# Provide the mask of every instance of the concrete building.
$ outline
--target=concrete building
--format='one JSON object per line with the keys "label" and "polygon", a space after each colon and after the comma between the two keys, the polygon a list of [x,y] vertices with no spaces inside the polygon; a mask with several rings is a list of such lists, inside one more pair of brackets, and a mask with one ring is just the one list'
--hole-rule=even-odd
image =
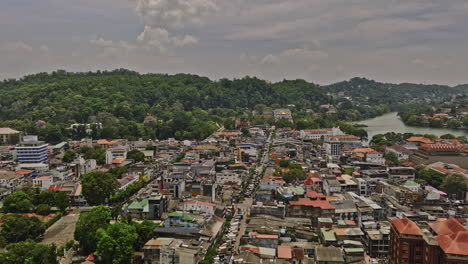
{"label": "concrete building", "polygon": [[242,180],[241,176],[237,173],[231,170],[223,170],[223,171],[216,173],[216,184],[223,185],[227,183],[235,183],[236,185],[240,185],[242,184]]}
{"label": "concrete building", "polygon": [[15,145],[19,143],[20,139],[20,132],[10,128],[0,128],[0,145]]}
{"label": "concrete building", "polygon": [[216,207],[216,205],[212,203],[197,201],[185,201],[180,205],[180,209],[184,211],[195,211],[203,213],[207,215],[214,215]]}
{"label": "concrete building", "polygon": [[22,141],[16,148],[16,155],[19,162],[25,164],[32,164],[45,163],[48,159],[48,145],[43,141],[39,141],[37,136],[25,136]]}
{"label": "concrete building", "polygon": [[110,164],[114,163],[114,161],[118,159],[121,160],[121,159],[125,160],[127,157],[127,148],[123,147],[115,147],[111,148],[108,148],[106,151],[106,164]]}
{"label": "concrete building", "polygon": [[144,255],[144,264],[195,264],[200,260],[200,256],[198,254],[198,248],[187,244],[182,240],[173,238],[163,237],[153,239],[149,240],[143,247]]}
{"label": "concrete building", "polygon": [[293,121],[292,117],[291,110],[287,109],[275,109],[273,115],[274,113],[274,117],[275,121],[277,121],[281,119],[285,119],[290,122],[291,122]]}
{"label": "concrete building", "polygon": [[269,215],[281,218],[285,218],[286,216],[286,208],[284,204],[275,203],[273,204],[265,204],[261,202],[258,202],[252,206],[250,210],[250,215],[254,216],[255,215]]}
{"label": "concrete building", "polygon": [[337,136],[345,135],[345,133],[338,128],[326,128],[322,129],[309,129],[301,130],[300,133],[300,138],[304,140],[318,140],[322,139],[327,140],[332,137]]}

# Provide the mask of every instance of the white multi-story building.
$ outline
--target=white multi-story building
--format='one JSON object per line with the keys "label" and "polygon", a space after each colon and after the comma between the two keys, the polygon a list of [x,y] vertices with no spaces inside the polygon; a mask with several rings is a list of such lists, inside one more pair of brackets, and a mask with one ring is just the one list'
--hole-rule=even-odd
{"label": "white multi-story building", "polygon": [[49,175],[50,176],[43,176],[35,178],[32,181],[34,185],[40,186],[42,190],[47,190],[53,183],[53,177]]}
{"label": "white multi-story building", "polygon": [[22,141],[16,148],[16,156],[19,162],[25,164],[30,164],[45,163],[48,159],[48,145],[43,141],[39,141],[37,136],[25,136]]}
{"label": "white multi-story building", "polygon": [[394,153],[399,161],[405,160],[409,160],[409,156],[412,152],[413,151],[409,150],[403,146],[398,145],[394,145],[386,148],[385,151],[387,153],[391,152]]}
{"label": "white multi-story building", "polygon": [[285,183],[285,181],[277,179],[267,178],[268,179],[263,179],[260,181],[259,188],[261,190],[275,190],[280,187],[283,187]]}
{"label": "white multi-story building", "polygon": [[118,159],[116,158],[125,159],[127,158],[127,148],[123,147],[113,147],[115,148],[110,148],[106,150],[106,164],[112,164],[113,160]]}
{"label": "white multi-story building", "polygon": [[214,215],[216,207],[216,205],[212,203],[207,202],[195,201],[185,201],[180,205],[180,209],[184,211],[194,211],[201,212],[208,215]]}
{"label": "white multi-story building", "polygon": [[331,140],[324,143],[325,151],[327,155],[337,156],[341,155],[341,144],[339,141],[333,140],[333,141]]}
{"label": "white multi-story building", "polygon": [[223,170],[223,171],[216,173],[216,184],[223,185],[227,183],[235,183],[236,185],[240,185],[242,184],[242,180],[241,176],[237,173],[233,171],[229,170]]}
{"label": "white multi-story building", "polygon": [[345,133],[338,128],[326,128],[322,129],[311,129],[301,130],[300,133],[300,137],[304,140],[318,140],[322,139],[327,140],[331,137],[343,135],[345,135]]}

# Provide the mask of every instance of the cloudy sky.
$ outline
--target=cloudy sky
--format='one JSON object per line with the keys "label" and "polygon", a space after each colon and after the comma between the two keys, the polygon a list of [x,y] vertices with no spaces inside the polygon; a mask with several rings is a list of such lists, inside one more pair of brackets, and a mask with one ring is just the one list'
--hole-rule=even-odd
{"label": "cloudy sky", "polygon": [[213,78],[255,76],[274,81],[283,79],[301,78],[323,84],[347,79],[358,76],[384,81],[453,84],[468,83],[468,1],[462,0],[232,0],[0,0],[0,78],[18,77],[25,74],[62,69],[73,71],[85,71],[103,69],[126,68],[142,72],[178,73],[185,72],[203,75]]}

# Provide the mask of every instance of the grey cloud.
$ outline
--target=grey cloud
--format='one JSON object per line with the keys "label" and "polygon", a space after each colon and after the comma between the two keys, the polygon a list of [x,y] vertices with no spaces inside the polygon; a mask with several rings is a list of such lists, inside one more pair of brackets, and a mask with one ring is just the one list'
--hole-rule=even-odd
{"label": "grey cloud", "polygon": [[[468,65],[468,27],[468,5],[465,0],[326,0],[141,0],[77,0],[80,4],[57,0],[43,0],[61,8],[50,11],[41,7],[42,13],[34,15],[9,13],[9,5],[0,5],[0,23],[7,23],[11,26],[0,28],[1,39],[10,42],[8,49],[0,46],[0,73],[5,76],[18,76],[26,72],[63,68],[74,70],[89,70],[102,68],[125,67],[145,72],[152,71],[169,73],[186,72],[207,75],[213,78],[254,75],[271,80],[287,78],[302,78],[321,83],[327,83],[357,76],[363,76],[384,81],[404,81],[454,83],[468,82],[465,70]],[[96,25],[90,34],[88,23],[80,24],[89,20]],[[32,38],[25,32],[33,32],[40,39]],[[88,38],[93,33],[101,37]],[[49,49],[40,49],[43,44]],[[41,24],[41,16],[46,22]]]}

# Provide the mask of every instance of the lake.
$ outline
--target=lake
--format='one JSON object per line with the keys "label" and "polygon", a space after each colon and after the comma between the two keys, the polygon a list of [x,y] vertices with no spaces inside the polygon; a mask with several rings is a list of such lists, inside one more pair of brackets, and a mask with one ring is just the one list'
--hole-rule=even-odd
{"label": "lake", "polygon": [[400,119],[397,115],[397,112],[391,112],[375,118],[362,121],[354,123],[367,125],[369,127],[363,127],[368,133],[368,139],[370,140],[374,135],[379,134],[384,134],[388,132],[403,133],[426,134],[433,134],[439,136],[449,133],[458,136],[468,136],[468,130],[464,130],[443,128],[436,128],[414,127],[405,125]]}

